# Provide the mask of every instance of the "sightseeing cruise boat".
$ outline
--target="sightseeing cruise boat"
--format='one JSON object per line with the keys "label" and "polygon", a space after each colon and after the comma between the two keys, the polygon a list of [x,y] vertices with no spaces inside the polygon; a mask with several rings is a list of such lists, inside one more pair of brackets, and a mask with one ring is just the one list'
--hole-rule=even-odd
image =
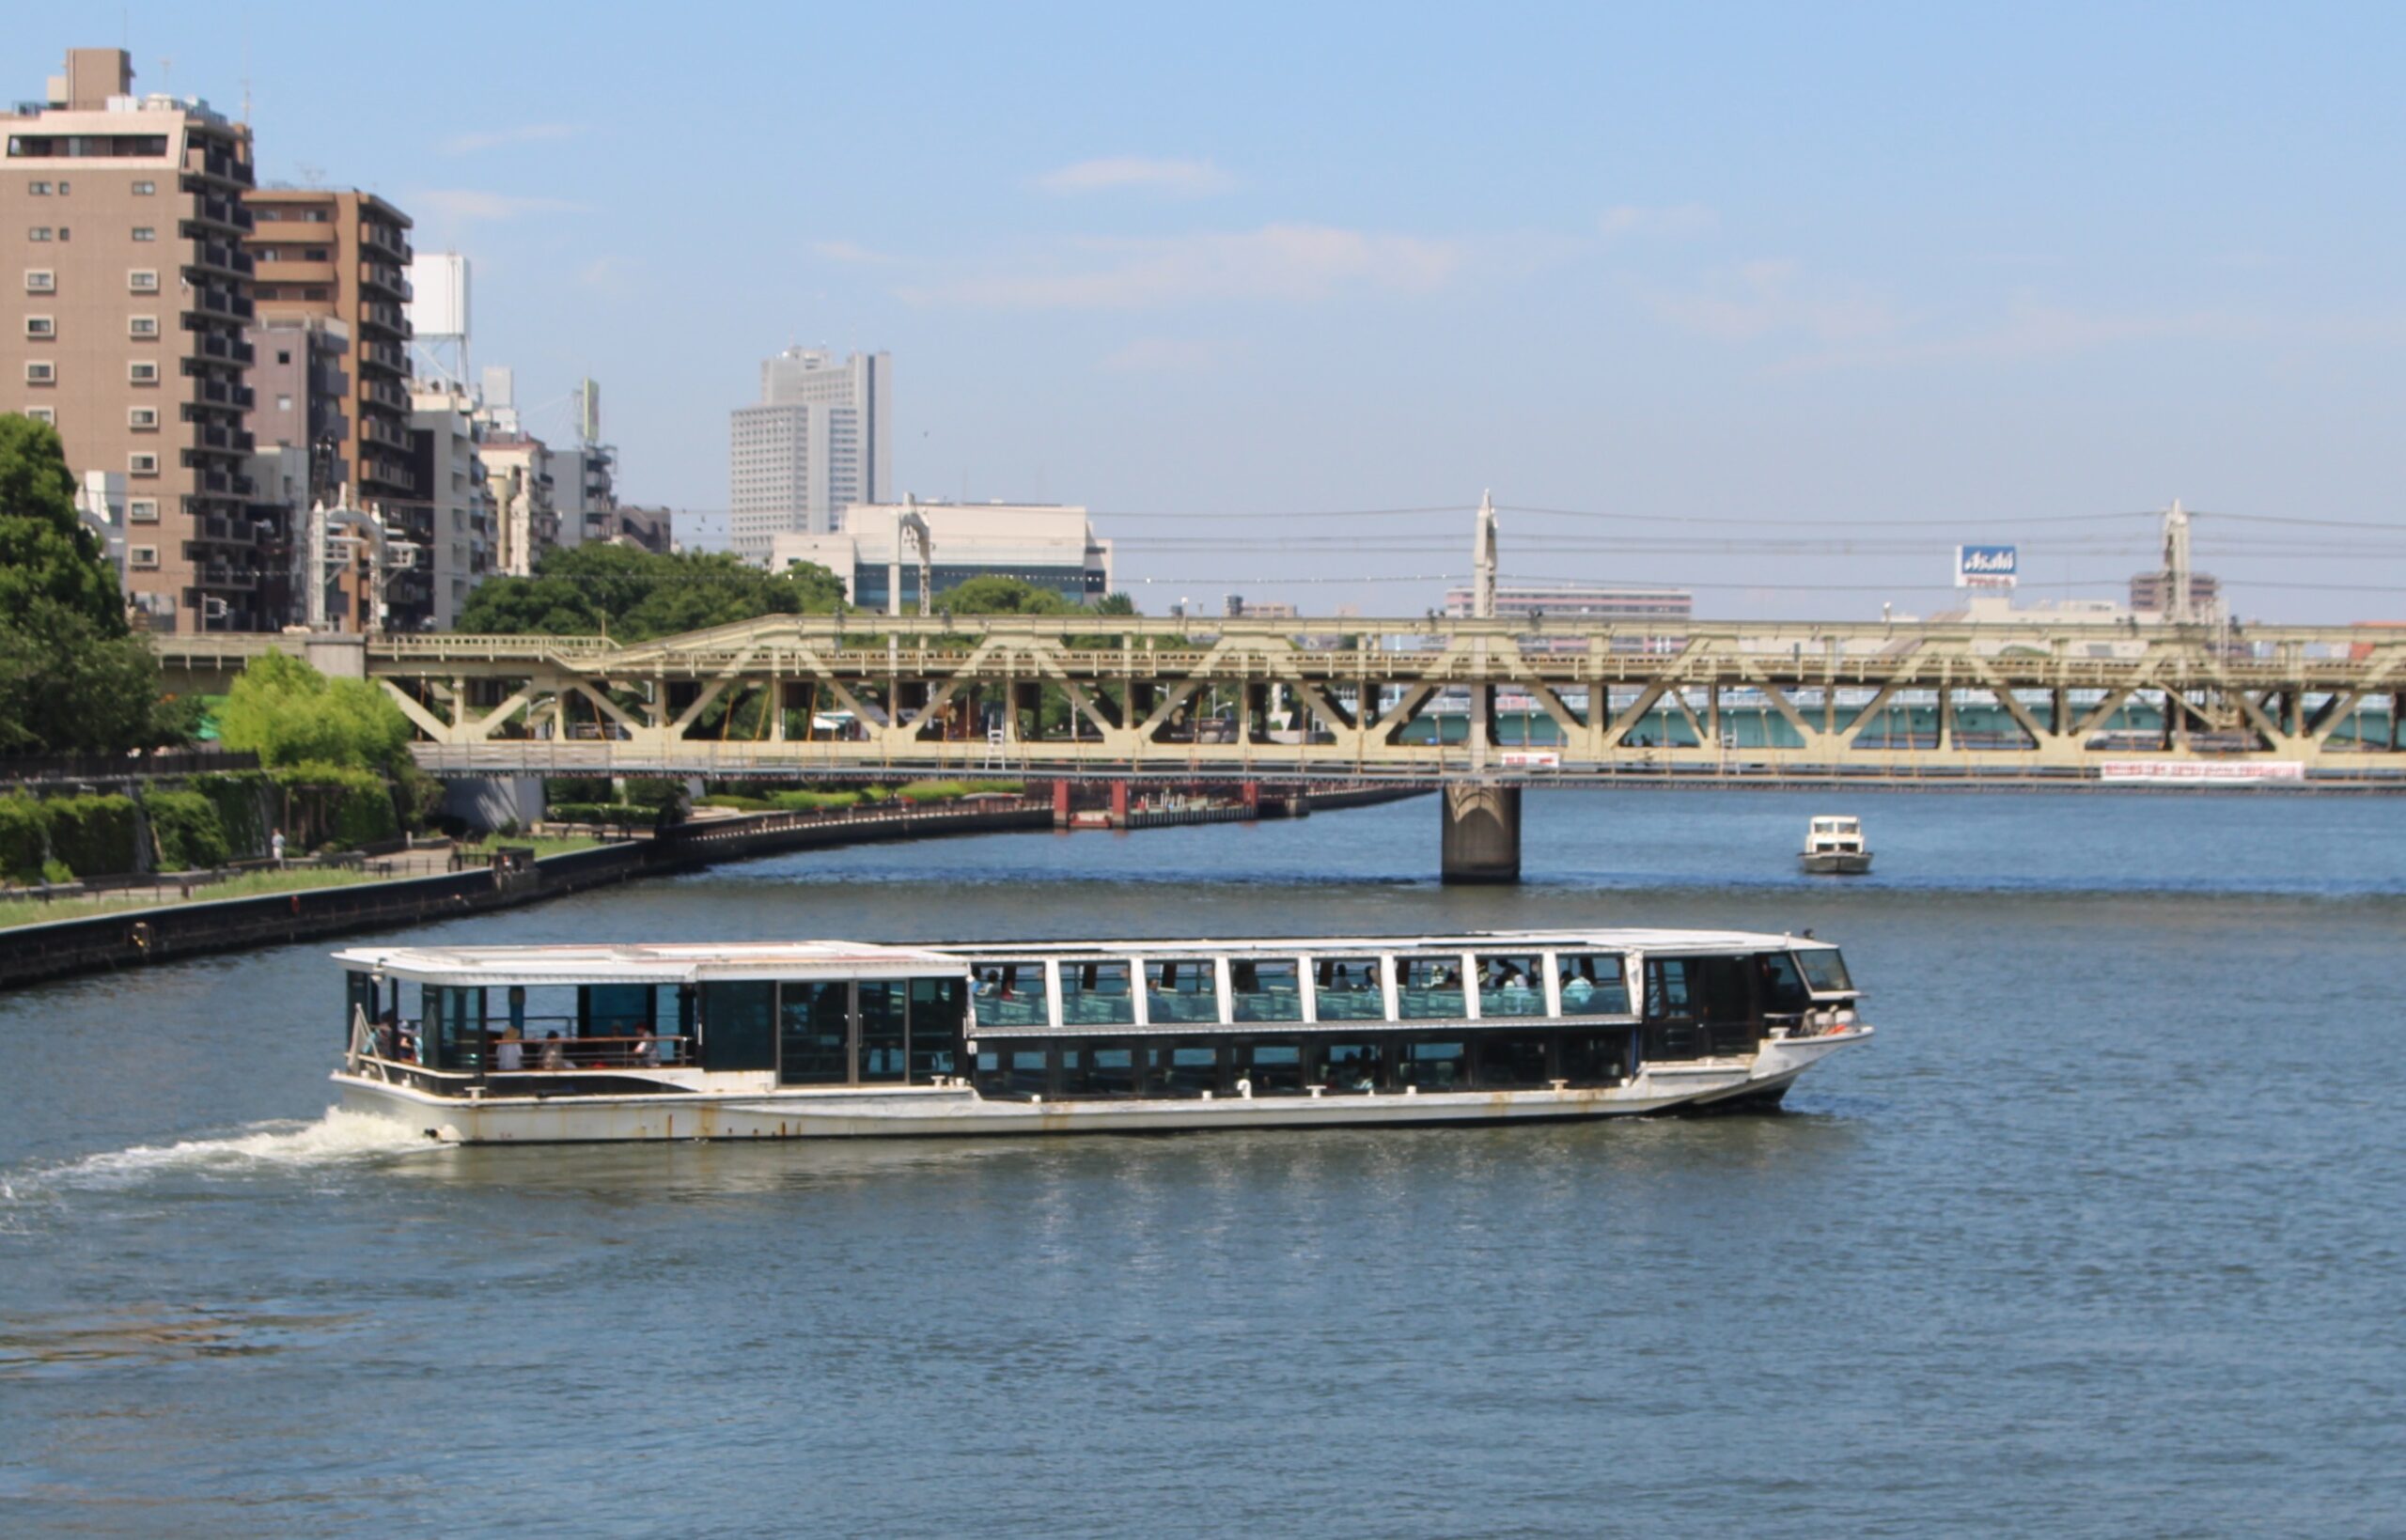
{"label": "sightseeing cruise boat", "polygon": [[1873,857],[1866,845],[1859,818],[1850,816],[1816,816],[1810,819],[1804,847],[1799,857],[1804,872],[1809,875],[1862,875],[1869,872]]}
{"label": "sightseeing cruise boat", "polygon": [[1839,949],[1806,936],[1662,930],[1590,930],[1418,938],[1078,941],[903,946],[833,941],[351,948],[334,955],[347,973],[343,1062],[334,1076],[346,1108],[399,1119],[445,1143],[971,1135],[1499,1122],[1773,1107],[1806,1067],[1871,1034]]}

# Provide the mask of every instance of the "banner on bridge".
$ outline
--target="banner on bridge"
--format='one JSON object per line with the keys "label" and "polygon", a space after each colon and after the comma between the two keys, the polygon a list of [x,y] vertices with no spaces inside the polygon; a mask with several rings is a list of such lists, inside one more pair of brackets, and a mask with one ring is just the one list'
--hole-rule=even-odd
{"label": "banner on bridge", "polygon": [[2226,785],[2299,781],[2304,780],[2304,767],[2302,763],[2272,761],[2106,761],[2100,766],[2100,780],[2103,783]]}

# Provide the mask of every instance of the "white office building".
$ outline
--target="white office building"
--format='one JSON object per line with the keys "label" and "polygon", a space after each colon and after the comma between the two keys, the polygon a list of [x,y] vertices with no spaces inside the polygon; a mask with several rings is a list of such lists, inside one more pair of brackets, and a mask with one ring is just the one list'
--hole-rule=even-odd
{"label": "white office building", "polygon": [[791,348],[762,363],[760,402],[731,413],[730,474],[730,544],[745,559],[766,563],[776,534],[830,534],[839,528],[844,509],[891,495],[890,355],[854,353],[839,361],[831,350]]}
{"label": "white office building", "polygon": [[825,567],[845,583],[849,602],[866,609],[915,613],[919,599],[918,548],[904,533],[905,519],[914,515],[929,528],[931,589],[936,598],[976,576],[1008,576],[1051,591],[1072,603],[1091,603],[1110,591],[1113,569],[1112,541],[1096,537],[1086,507],[1050,505],[914,503],[899,505],[861,505],[847,510],[839,529],[830,534],[784,534],[772,537],[771,568],[777,570],[798,561]]}

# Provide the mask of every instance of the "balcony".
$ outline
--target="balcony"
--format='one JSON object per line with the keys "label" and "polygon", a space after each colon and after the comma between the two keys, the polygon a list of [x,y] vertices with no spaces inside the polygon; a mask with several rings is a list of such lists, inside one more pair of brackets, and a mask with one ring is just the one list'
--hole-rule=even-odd
{"label": "balcony", "polygon": [[229,290],[202,288],[194,290],[188,302],[187,326],[194,316],[223,321],[248,321],[255,318],[256,306],[250,299],[238,296]]}
{"label": "balcony", "polygon": [[396,227],[374,221],[361,221],[360,241],[364,248],[387,255],[393,261],[405,265],[411,259],[412,252],[400,231]]}
{"label": "balcony", "polygon": [[[252,231],[254,225],[252,214],[237,198],[204,195],[192,207],[191,215],[195,220],[246,234]],[[202,191],[196,187],[188,190]]]}
{"label": "balcony", "polygon": [[392,303],[372,302],[361,303],[359,311],[363,330],[376,330],[405,339],[409,334],[408,322],[399,306]]}
{"label": "balcony", "polygon": [[390,343],[364,341],[355,348],[355,356],[363,366],[404,376],[410,371],[405,350]]}
{"label": "balcony", "polygon": [[185,361],[185,373],[197,373],[204,361],[237,367],[248,367],[255,360],[255,351],[250,344],[227,334],[205,329],[218,323],[209,320],[195,324],[196,318],[187,317],[184,329],[196,333],[190,348],[195,356]]}
{"label": "balcony", "polygon": [[212,379],[202,381],[196,391],[196,400],[206,404],[237,411],[251,411],[255,406],[255,393],[250,386],[231,384]]}
{"label": "balcony", "polygon": [[414,474],[406,464],[381,457],[363,454],[360,474],[362,487],[406,496],[414,494],[415,485]]}
{"label": "balcony", "polygon": [[386,263],[365,260],[360,263],[360,280],[363,289],[383,293],[398,301],[406,301],[412,298],[413,292],[401,268]]}
{"label": "balcony", "polygon": [[363,416],[360,426],[360,436],[363,442],[386,447],[404,454],[411,449],[410,436],[406,429],[381,416]]}
{"label": "balcony", "polygon": [[227,153],[205,148],[188,152],[183,169],[187,176],[206,179],[238,187],[250,187],[255,183],[252,165]]}
{"label": "balcony", "polygon": [[363,380],[360,395],[362,400],[404,412],[413,410],[409,393],[400,386],[383,379]]}
{"label": "balcony", "polygon": [[[251,255],[233,244],[200,239],[194,254],[194,266],[219,273],[233,274],[247,278],[253,274],[256,264]],[[186,231],[188,236],[198,237],[198,230]]]}
{"label": "balcony", "polygon": [[203,494],[215,497],[250,497],[256,489],[248,475],[215,470],[200,470],[194,478],[196,490]]}
{"label": "balcony", "polygon": [[254,435],[246,430],[204,423],[195,428],[194,449],[197,451],[242,455],[256,453]]}
{"label": "balcony", "polygon": [[195,566],[193,576],[193,585],[198,588],[235,592],[251,592],[258,587],[261,578],[258,571],[220,562],[211,562]]}

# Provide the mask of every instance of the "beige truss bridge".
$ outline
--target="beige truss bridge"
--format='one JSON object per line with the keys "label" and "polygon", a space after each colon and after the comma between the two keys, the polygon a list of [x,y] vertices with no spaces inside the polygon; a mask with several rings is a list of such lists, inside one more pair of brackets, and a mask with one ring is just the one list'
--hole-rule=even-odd
{"label": "beige truss bridge", "polygon": [[[418,729],[420,762],[441,775],[662,773],[727,776],[993,774],[1581,782],[1608,778],[2085,782],[2105,767],[2281,765],[2303,785],[2406,786],[2398,721],[2406,693],[2406,629],[2110,627],[2036,623],[1795,624],[1688,623],[1675,639],[1654,626],[1602,627],[1555,620],[1210,620],[1098,616],[953,618],[786,615],[631,646],[586,638],[406,636],[303,639],[323,666],[362,670],[390,693]],[[170,677],[215,681],[283,637],[160,637]],[[1450,714],[1446,733],[1414,726]]]}

